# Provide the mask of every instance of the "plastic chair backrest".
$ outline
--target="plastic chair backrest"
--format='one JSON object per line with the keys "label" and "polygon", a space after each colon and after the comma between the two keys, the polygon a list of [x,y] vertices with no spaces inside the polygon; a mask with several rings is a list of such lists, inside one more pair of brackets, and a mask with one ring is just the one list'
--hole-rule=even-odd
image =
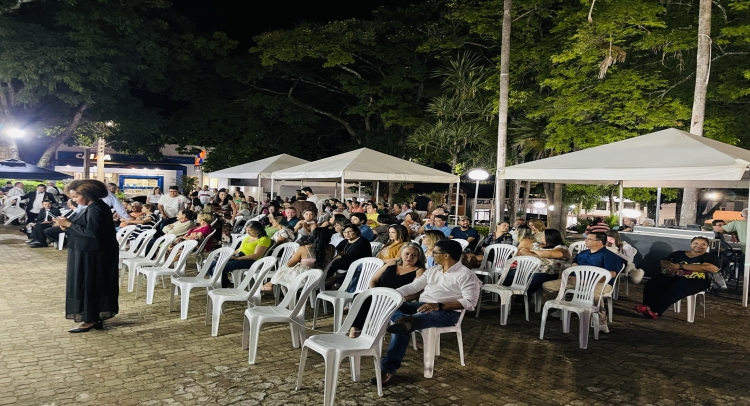
{"label": "plastic chair backrest", "polygon": [[199,246],[195,251],[196,254],[203,252],[207,243],[213,236],[216,232],[216,230],[212,230],[211,233],[202,240]]}
{"label": "plastic chair backrest", "polygon": [[286,264],[293,254],[300,246],[297,242],[289,242],[280,245],[274,248],[270,256],[274,258],[278,258],[278,264],[282,265]]}
{"label": "plastic chair backrest", "polygon": [[[574,290],[568,290],[568,292],[573,294],[573,298],[568,302],[575,305],[589,307],[601,305],[599,303],[594,303],[594,296],[596,285],[603,280],[605,286],[612,278],[610,271],[602,268],[591,266],[573,266],[564,271],[561,278],[561,287],[556,300],[564,301],[568,279],[571,274],[575,274],[575,286]],[[601,294],[599,301],[601,303]]]}
{"label": "plastic chair backrest", "polygon": [[165,254],[168,247],[176,238],[176,236],[172,234],[166,234],[155,240],[147,254],[143,258],[149,260],[154,260],[158,262],[162,260]]}
{"label": "plastic chair backrest", "polygon": [[20,204],[21,198],[21,196],[15,196],[7,198],[6,198],[3,205],[6,207],[16,206]]}
{"label": "plastic chair backrest", "polygon": [[363,303],[366,299],[371,298],[371,304],[359,337],[362,338],[369,338],[373,344],[383,336],[393,314],[403,303],[403,296],[393,289],[387,288],[373,288],[361,292],[354,300],[352,304],[345,320],[337,333],[347,333],[359,313]]}
{"label": "plastic chair backrest", "polygon": [[[506,260],[512,257],[517,253],[518,249],[517,247],[507,244],[492,244],[485,249],[485,254],[480,268],[486,270],[494,270],[498,268],[502,269]],[[489,257],[493,257],[492,264],[489,264]]]}
{"label": "plastic chair backrest", "polygon": [[[292,283],[288,291],[289,292],[278,306],[278,308],[282,308],[291,309],[290,318],[294,318],[299,312],[303,310],[309,295],[317,288],[323,277],[323,271],[318,269],[310,269],[297,276]],[[299,296],[293,293],[299,291],[303,290]]]}
{"label": "plastic chair backrest", "polygon": [[221,276],[224,268],[229,259],[232,255],[234,251],[229,247],[223,247],[210,252],[200,269],[197,278],[204,278],[209,269],[215,260],[216,262],[214,269],[214,273],[210,279],[212,283],[217,282]]}
{"label": "plastic chair backrest", "polygon": [[[193,250],[198,246],[198,241],[192,240],[185,240],[174,246],[163,266],[166,268],[172,268],[177,274],[182,274],[184,271],[188,257],[193,253]],[[179,259],[176,257],[179,253]]]}
{"label": "plastic chair backrest", "polygon": [[416,243],[421,244],[421,242],[424,236],[424,234],[420,235],[417,235],[419,236],[415,237],[413,241],[418,242]]}
{"label": "plastic chair backrest", "polygon": [[[246,297],[248,299],[256,294],[266,279],[266,274],[277,265],[274,258],[270,257],[264,257],[254,262],[244,277],[241,278],[240,284],[235,287],[238,289],[242,289],[247,291]],[[252,286],[248,289],[251,280],[255,281]]]}
{"label": "plastic chair backrest", "polygon": [[118,244],[122,244],[127,237],[135,230],[137,226],[135,225],[129,225],[127,226],[122,228],[117,232],[116,237]]}
{"label": "plastic chair backrest", "polygon": [[510,287],[512,289],[516,289],[525,290],[531,282],[533,276],[539,269],[542,265],[542,262],[540,258],[528,256],[520,256],[514,257],[514,261],[506,261],[506,268],[509,268],[511,262],[516,262],[516,268],[514,278]]}
{"label": "plastic chair backrest", "polygon": [[348,269],[344,280],[338,290],[341,292],[346,292],[356,271],[357,267],[361,266],[360,274],[357,285],[356,292],[368,289],[370,280],[376,271],[384,265],[384,261],[378,258],[370,257],[362,258],[353,262]]}
{"label": "plastic chair backrest", "polygon": [[464,250],[468,247],[469,243],[470,242],[464,239],[454,239],[451,241],[458,242],[461,246],[462,250]]}
{"label": "plastic chair backrest", "polygon": [[384,244],[379,242],[370,242],[372,255],[375,256],[377,256],[384,246]]}
{"label": "plastic chair backrest", "polygon": [[583,241],[578,241],[571,244],[568,248],[570,254],[572,259],[574,257],[574,253],[577,253],[588,249],[585,244],[585,240]]}
{"label": "plastic chair backrest", "polygon": [[131,242],[129,247],[128,252],[136,255],[137,256],[141,255],[145,250],[148,244],[147,243],[155,234],[158,231],[149,229],[142,232]]}

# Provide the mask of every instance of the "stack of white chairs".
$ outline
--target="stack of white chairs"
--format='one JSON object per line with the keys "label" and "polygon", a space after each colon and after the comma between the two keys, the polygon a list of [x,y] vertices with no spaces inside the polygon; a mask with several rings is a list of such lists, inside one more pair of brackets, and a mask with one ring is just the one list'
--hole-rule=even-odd
{"label": "stack of white chairs", "polygon": [[177,238],[174,234],[165,234],[154,241],[150,250],[141,257],[129,259],[124,259],[122,262],[122,266],[128,268],[128,292],[133,292],[135,284],[136,270],[138,266],[156,266],[160,265],[164,262],[169,245]]}
{"label": "stack of white chairs", "polygon": [[415,330],[412,334],[414,349],[417,350],[416,337],[416,332],[419,332],[423,338],[423,349],[424,369],[423,374],[425,378],[432,378],[434,373],[434,364],[435,356],[440,354],[440,335],[446,333],[456,333],[459,350],[460,362],[462,366],[465,366],[461,325],[466,309],[459,310],[460,315],[456,325],[452,326],[428,328],[420,330]]}
{"label": "stack of white chairs", "polygon": [[[171,288],[169,310],[171,313],[175,294],[176,295],[179,289],[181,302],[180,313],[180,319],[187,320],[190,292],[193,288],[200,287],[206,288],[207,292],[221,287],[221,277],[225,266],[233,252],[231,247],[217,249],[211,252],[200,268],[199,273],[195,277],[181,276],[171,276]],[[207,273],[214,261],[215,263],[212,276],[207,277]]]}
{"label": "stack of white chairs", "polygon": [[[601,296],[598,301],[594,301],[595,290],[598,283],[602,282],[606,285],[611,279],[611,272],[601,268],[590,266],[574,266],[563,271],[561,278],[561,286],[556,299],[546,302],[543,307],[540,334],[540,339],[543,339],[545,327],[549,309],[554,308],[562,311],[562,325],[564,333],[569,333],[571,312],[576,313],[579,317],[579,348],[587,349],[589,330],[593,324],[594,331],[594,339],[598,341],[599,331],[599,317],[598,313],[601,302]],[[567,282],[570,275],[575,274],[575,288],[566,290]],[[569,300],[565,299],[567,293],[572,293],[573,297]]]}
{"label": "stack of white chairs", "polygon": [[[352,380],[358,381],[360,374],[360,357],[365,356],[370,356],[374,358],[375,375],[377,381],[378,395],[382,397],[382,386],[380,366],[381,344],[385,331],[393,314],[403,302],[403,296],[391,288],[373,288],[365,291],[358,295],[354,301],[343,325],[335,333],[315,335],[305,340],[302,348],[296,390],[302,386],[302,378],[309,349],[323,355],[325,366],[324,399],[324,406],[333,406],[338,379],[339,368],[342,360],[349,357]],[[371,306],[360,334],[357,338],[350,338],[347,334],[363,303],[367,298],[371,298]]]}
{"label": "stack of white chairs", "polygon": [[192,240],[185,240],[174,246],[166,260],[161,266],[147,266],[139,265],[136,269],[137,274],[136,295],[136,299],[138,297],[141,279],[138,275],[143,275],[146,279],[147,284],[146,303],[150,305],[153,301],[155,286],[157,277],[162,276],[184,276],[188,258],[198,245],[198,241]]}
{"label": "stack of white chairs", "polygon": [[[248,308],[260,305],[260,289],[265,279],[267,273],[276,266],[276,262],[275,258],[269,257],[264,257],[254,262],[250,268],[245,273],[241,280],[235,280],[235,288],[219,288],[211,290],[208,293],[206,312],[206,326],[211,320],[211,336],[218,336],[218,329],[222,310],[224,302],[247,302]],[[249,282],[255,281],[252,285]]]}
{"label": "stack of white chairs", "polygon": [[[534,275],[538,272],[542,265],[541,259],[529,256],[519,256],[513,258],[513,261],[506,261],[500,278],[498,284],[484,284],[480,290],[498,294],[500,306],[500,325],[506,325],[510,311],[512,295],[522,295],[524,300],[526,321],[529,321],[529,306],[527,292],[530,284]],[[501,285],[510,269],[511,263],[515,263],[516,267],[515,274],[511,285],[507,286]],[[480,293],[476,308],[476,317],[479,316],[481,305],[481,295]]]}
{"label": "stack of white chairs", "polygon": [[[381,259],[371,257],[367,257],[354,261],[347,270],[346,277],[338,290],[324,291],[317,295],[314,308],[313,325],[313,329],[316,329],[318,313],[318,301],[329,302],[333,305],[334,311],[334,318],[333,331],[337,331],[342,324],[344,308],[347,304],[351,303],[357,294],[369,288],[370,281],[376,272],[383,267],[384,263]],[[351,293],[347,292],[349,286],[358,267],[360,268],[360,273],[355,292]]]}
{"label": "stack of white chairs", "polygon": [[245,316],[242,341],[243,349],[248,349],[249,353],[248,358],[250,364],[255,364],[260,330],[265,323],[288,323],[290,327],[293,348],[298,348],[305,339],[305,316],[304,307],[309,296],[323,277],[323,271],[318,269],[311,269],[297,276],[290,288],[290,292],[302,292],[298,295],[291,293],[285,296],[283,301],[277,306],[258,306],[250,308],[245,311]]}
{"label": "stack of white chairs", "polygon": [[142,258],[145,254],[148,243],[153,237],[156,234],[157,230],[150,229],[152,230],[147,230],[139,234],[137,238],[131,241],[128,250],[119,252],[120,284],[124,281],[124,274],[125,268],[123,265],[123,261],[127,259]]}

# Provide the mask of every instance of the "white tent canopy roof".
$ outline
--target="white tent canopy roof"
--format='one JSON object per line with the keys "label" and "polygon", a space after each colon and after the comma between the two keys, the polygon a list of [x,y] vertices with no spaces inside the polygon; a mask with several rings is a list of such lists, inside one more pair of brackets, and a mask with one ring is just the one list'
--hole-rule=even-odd
{"label": "white tent canopy roof", "polygon": [[460,176],[447,173],[366,148],[356,150],[316,161],[273,172],[273,179],[312,180],[336,180],[361,181],[375,181],[435,183],[457,183]]}
{"label": "white tent canopy roof", "polygon": [[611,184],[623,181],[623,187],[711,187],[748,188],[748,167],[750,163],[750,151],[676,129],[671,128],[660,131],[601,146],[508,167],[500,176],[505,179],[518,179],[557,183],[600,184]]}
{"label": "white tent canopy roof", "polygon": [[213,172],[206,174],[211,177],[238,179],[245,179],[270,178],[272,172],[302,164],[308,163],[309,161],[285,154],[278,155]]}

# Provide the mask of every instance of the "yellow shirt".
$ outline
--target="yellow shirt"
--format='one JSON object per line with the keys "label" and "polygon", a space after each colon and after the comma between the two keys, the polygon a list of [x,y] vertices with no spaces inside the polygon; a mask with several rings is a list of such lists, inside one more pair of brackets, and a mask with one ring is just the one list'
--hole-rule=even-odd
{"label": "yellow shirt", "polygon": [[379,215],[377,212],[376,213],[368,214],[366,214],[367,220],[370,221],[370,220],[374,222],[375,223],[368,225],[372,228],[374,228],[378,226],[379,225],[377,222]]}
{"label": "yellow shirt", "polygon": [[270,238],[266,236],[252,241],[250,236],[247,236],[243,241],[241,245],[238,250],[244,254],[244,256],[248,256],[254,254],[257,246],[263,246],[268,248],[273,244]]}

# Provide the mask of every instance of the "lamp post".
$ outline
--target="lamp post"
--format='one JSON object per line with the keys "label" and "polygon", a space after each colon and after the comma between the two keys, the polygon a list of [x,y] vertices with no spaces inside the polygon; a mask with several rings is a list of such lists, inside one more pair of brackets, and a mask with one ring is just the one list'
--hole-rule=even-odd
{"label": "lamp post", "polygon": [[537,211],[538,218],[540,218],[540,210],[546,206],[546,205],[544,202],[538,201],[534,203],[533,202],[533,207],[538,210]]}
{"label": "lamp post", "polygon": [[[480,181],[485,180],[489,177],[489,173],[483,169],[474,169],[468,173],[469,178],[476,181],[475,195],[474,206],[472,221],[472,227],[475,223],[477,213],[478,191]],[[458,208],[458,201],[457,206]]]}

